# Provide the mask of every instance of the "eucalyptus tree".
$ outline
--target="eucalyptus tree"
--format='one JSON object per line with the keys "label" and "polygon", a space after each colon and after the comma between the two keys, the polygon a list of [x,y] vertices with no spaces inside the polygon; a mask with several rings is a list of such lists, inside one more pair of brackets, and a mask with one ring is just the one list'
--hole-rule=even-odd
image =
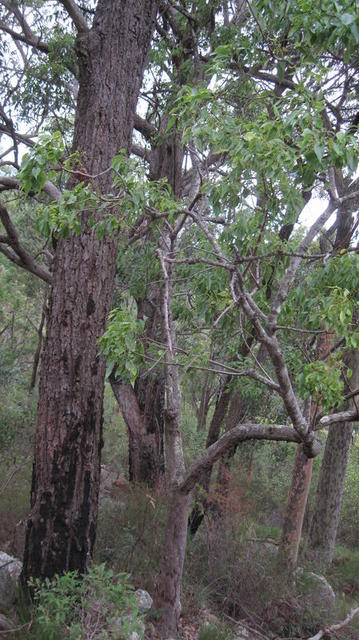
{"label": "eucalyptus tree", "polygon": [[[306,278],[303,262],[318,263],[326,276],[325,264],[339,252],[336,244],[328,251],[318,250],[314,242],[332,216],[337,213],[335,229],[346,226],[348,238],[352,237],[357,224],[358,182],[354,175],[358,162],[354,123],[357,106],[354,94],[356,61],[343,56],[343,42],[353,50],[357,36],[357,16],[348,3],[330,3],[326,10],[316,8],[314,33],[309,27],[313,19],[312,8],[285,3],[251,2],[251,15],[244,28],[222,33],[213,61],[217,75],[217,84],[209,89],[187,88],[173,113],[185,122],[185,133],[204,156],[214,150],[226,156],[219,174],[203,174],[199,197],[193,206],[183,207],[182,220],[173,221],[167,243],[160,245],[157,253],[164,279],[162,298],[163,333],[166,339],[167,411],[165,415],[166,442],[170,495],[166,541],[158,582],[158,604],[164,610],[163,626],[167,633],[175,632],[179,608],[179,589],[185,545],[190,492],[215,460],[240,441],[261,438],[283,439],[300,443],[307,458],[314,457],[320,450],[316,431],[332,421],[338,424],[359,419],[356,405],[327,417],[319,414],[311,425],[301,401],[307,396],[326,395],[325,412],[333,411],[343,394],[341,372],[347,369],[347,359],[333,350],[332,357],[307,363],[294,359],[285,336],[287,332],[322,333],[321,321],[332,323],[339,310],[340,325],[337,329],[347,349],[356,351],[358,344],[357,330],[346,321],[357,305],[356,290],[328,286],[324,309],[308,298],[307,326],[296,326],[304,300],[297,295],[298,277]],[[181,446],[179,368],[193,366],[193,354],[188,355],[190,362],[186,362],[176,344],[173,298],[175,269],[197,263],[224,274],[223,289],[215,293],[229,302],[216,318],[215,326],[231,317],[236,317],[240,332],[247,343],[254,336],[254,345],[249,345],[251,359],[232,358],[229,362],[209,362],[215,372],[255,379],[281,398],[289,426],[267,425],[265,416],[262,423],[242,423],[213,443],[187,472]],[[308,230],[289,239],[288,227],[293,228],[312,192],[327,198],[327,205]],[[194,226],[201,240],[189,254],[180,232]],[[213,219],[231,211],[222,232]],[[237,74],[242,84],[233,82]],[[198,207],[205,199],[205,210]]]}
{"label": "eucalyptus tree", "polygon": [[[41,192],[56,201],[42,209],[40,225],[54,236],[55,253],[51,273],[25,250],[4,206],[0,210],[7,235],[1,237],[0,248],[11,260],[51,283],[50,312],[42,368],[32,502],[25,553],[24,577],[49,575],[68,568],[85,570],[95,536],[105,363],[98,350],[99,339],[116,387],[125,381],[132,400],[137,391],[127,383],[165,369],[165,452],[169,502],[167,526],[157,585],[157,604],[162,613],[162,630],[165,637],[176,634],[191,492],[220,457],[248,438],[299,443],[308,459],[320,453],[316,430],[330,418],[319,415],[311,425],[301,402],[319,389],[327,391],[326,413],[334,409],[342,396],[341,372],[345,368],[340,355],[326,362],[304,362],[288,336],[304,331],[316,336],[324,310],[312,304],[305,317],[306,294],[298,295],[298,280],[308,278],[304,263],[315,264],[319,273],[338,251],[336,247],[318,251],[315,241],[332,215],[338,211],[338,224],[352,232],[358,193],[356,140],[355,59],[340,58],[340,41],[355,42],[358,20],[349,3],[329,2],[312,10],[308,3],[258,1],[249,3],[160,3],[155,54],[160,62],[161,82],[143,90],[151,102],[145,119],[134,114],[155,17],[156,2],[116,3],[102,0],[85,11],[69,0],[22,9],[3,0],[2,28],[16,44],[26,69],[32,69],[27,54],[51,57],[57,49],[45,28],[46,7],[59,8],[65,27],[71,17],[77,31],[76,40],[64,28],[59,39],[66,54],[61,70],[71,99],[79,82],[71,156],[57,133],[42,137],[23,161],[20,174],[0,179],[3,189],[20,185],[28,196]],[[206,371],[221,381],[226,403],[232,395],[231,382],[238,378],[247,392],[261,396],[263,387],[282,403],[281,419],[266,414],[259,404],[254,420],[232,427],[219,440],[221,419],[206,450],[186,469],[181,440],[181,371]],[[129,253],[118,255],[118,236],[133,248],[131,267],[137,269],[150,243],[149,261],[157,260],[142,297],[133,291],[138,308],[119,306],[102,338],[112,298],[116,261],[124,274]],[[19,165],[18,142],[32,144],[27,132],[18,133],[9,109],[17,110],[21,84],[7,87],[2,129],[12,139],[14,169]],[[312,192],[325,197],[327,206],[308,229],[293,230]],[[324,317],[331,321],[341,305],[353,311],[354,293],[328,286]],[[357,347],[357,332],[346,324],[346,312],[338,330],[352,349]],[[199,331],[187,344],[178,331],[185,314]],[[189,304],[178,304],[178,282],[192,281]],[[330,417],[338,423],[359,419],[356,407]],[[152,146],[152,151],[132,140],[132,123]],[[61,126],[65,116],[54,96],[46,91]],[[59,166],[70,176],[66,190],[56,177]],[[138,398],[139,442],[146,432]],[[145,162],[144,167],[125,157],[131,149]],[[149,314],[142,303],[153,303]],[[157,179],[165,177],[171,188]]]}
{"label": "eucalyptus tree", "polygon": [[[31,512],[27,525],[23,574],[24,584],[30,576],[43,578],[68,569],[86,570],[95,540],[102,436],[102,412],[105,364],[99,356],[97,342],[104,330],[112,299],[118,244],[117,234],[100,239],[89,218],[93,216],[98,222],[106,209],[89,210],[84,203],[83,211],[78,211],[78,234],[57,238],[51,271],[41,275],[51,283],[48,321],[42,360],[31,499]],[[24,80],[30,92],[37,91],[37,84],[50,76],[48,105],[39,116],[38,131],[54,100],[61,113],[61,96],[71,82],[66,73],[76,73],[75,121],[71,148],[77,159],[77,171],[71,172],[67,188],[81,190],[90,180],[92,189],[103,198],[112,191],[111,161],[119,149],[130,150],[136,105],[154,26],[157,6],[156,1],[117,2],[102,0],[84,11],[72,0],[31,5],[4,0],[1,4],[1,30],[10,38],[12,46],[3,40],[9,49],[7,63],[11,71],[17,55],[24,64],[3,93],[2,128],[12,139],[15,168],[19,161],[18,144],[29,140],[28,134],[18,133],[12,115],[22,103],[21,92]],[[60,200],[60,191],[47,181],[44,172],[46,161],[61,161],[62,151],[57,157],[53,149],[43,163],[32,164],[23,175],[25,192],[43,191]],[[34,272],[38,264],[23,251],[17,231],[13,229],[2,206],[2,220],[7,232],[0,247],[16,262]],[[67,81],[62,88],[51,85],[51,77],[56,71],[56,60]],[[52,32],[48,19],[57,20],[61,26]],[[38,71],[45,66],[47,75]]]}

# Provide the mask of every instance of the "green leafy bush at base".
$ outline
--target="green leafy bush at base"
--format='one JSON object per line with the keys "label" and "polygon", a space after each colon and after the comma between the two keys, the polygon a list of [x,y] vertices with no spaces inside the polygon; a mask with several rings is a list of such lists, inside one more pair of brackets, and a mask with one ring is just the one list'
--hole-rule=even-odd
{"label": "green leafy bush at base", "polygon": [[56,575],[53,580],[46,579],[41,585],[39,579],[29,584],[34,590],[34,598],[36,606],[35,623],[35,636],[37,640],[62,640],[66,638],[73,640],[86,640],[90,638],[95,640],[127,640],[134,631],[143,636],[143,629],[136,599],[133,588],[128,582],[128,574],[115,574],[103,564],[92,567],[85,576],[80,577],[77,572],[68,572],[61,576]]}

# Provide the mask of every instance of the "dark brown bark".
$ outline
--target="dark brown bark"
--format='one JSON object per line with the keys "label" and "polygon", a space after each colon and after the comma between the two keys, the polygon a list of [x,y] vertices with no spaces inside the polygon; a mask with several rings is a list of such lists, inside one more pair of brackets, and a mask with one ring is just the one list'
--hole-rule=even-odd
{"label": "dark brown bark", "polygon": [[[237,448],[237,444],[230,449],[226,453],[220,460],[217,475],[216,490],[218,498],[215,511],[217,518],[224,515],[228,501],[231,476],[230,467]],[[226,432],[233,428],[243,420],[245,415],[245,407],[239,391],[236,391],[232,397],[226,420]]]}
{"label": "dark brown bark", "polygon": [[[118,240],[114,236],[99,240],[95,231],[87,226],[88,213],[82,212],[82,233],[59,242],[55,253],[52,287],[49,300],[49,316],[42,360],[31,499],[31,513],[28,520],[22,578],[25,584],[30,577],[49,577],[67,570],[85,571],[92,553],[96,531],[102,433],[105,362],[99,357],[97,342],[105,328],[107,315],[111,307]],[[91,175],[97,175],[109,168],[113,156],[122,148],[130,148],[135,107],[148,51],[155,17],[156,5],[155,0],[134,0],[120,3],[114,0],[99,0],[91,30],[78,35],[76,45],[80,76],[73,149],[80,153],[83,165]],[[111,191],[111,172],[106,172],[95,181],[94,187],[104,193]]]}
{"label": "dark brown bark", "polygon": [[[331,424],[329,430],[319,476],[313,513],[309,536],[309,555],[318,566],[328,566],[332,561],[340,516],[340,510],[346,470],[352,440],[353,424],[349,423]],[[352,370],[353,374],[350,380],[351,389],[357,389],[359,385],[359,350],[344,355],[344,359],[348,367]],[[352,401],[347,401],[343,407],[343,411],[353,407]],[[349,387],[345,390],[349,393]]]}
{"label": "dark brown bark", "polygon": [[[208,432],[206,442],[206,449],[218,440],[223,422],[227,413],[232,391],[230,387],[231,376],[227,376],[223,384],[223,386],[217,399],[216,405]],[[190,514],[188,524],[190,533],[193,537],[202,523],[207,506],[207,501],[205,497],[209,490],[212,468],[210,468],[199,481],[201,488],[201,497],[197,496],[196,502]]]}
{"label": "dark brown bark", "polygon": [[29,389],[30,392],[35,388],[37,376],[38,366],[39,365],[42,346],[43,340],[43,333],[47,312],[47,300],[48,292],[46,291],[40,322],[37,333],[38,333],[38,340],[34,356],[32,371],[31,379]]}

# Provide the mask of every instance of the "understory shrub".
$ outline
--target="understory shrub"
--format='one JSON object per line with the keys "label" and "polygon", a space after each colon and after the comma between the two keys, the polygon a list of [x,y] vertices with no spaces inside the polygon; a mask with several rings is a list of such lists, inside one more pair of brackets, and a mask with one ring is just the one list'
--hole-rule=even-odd
{"label": "understory shrub", "polygon": [[35,610],[34,637],[38,640],[63,640],[67,637],[71,640],[127,640],[133,632],[143,635],[143,629],[136,599],[133,588],[128,582],[128,576],[124,574],[115,574],[103,564],[93,566],[85,576],[80,577],[77,572],[68,572],[61,576],[56,575],[53,580],[46,579],[42,584],[38,579],[29,584],[34,590]]}

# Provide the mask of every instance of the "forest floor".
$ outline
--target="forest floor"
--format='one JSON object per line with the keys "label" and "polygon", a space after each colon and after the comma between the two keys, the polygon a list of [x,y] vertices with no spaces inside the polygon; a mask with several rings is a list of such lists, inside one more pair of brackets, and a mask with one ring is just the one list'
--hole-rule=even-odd
{"label": "forest floor", "polygon": [[[343,620],[349,610],[359,601],[359,552],[341,544],[337,546],[333,563],[325,576],[337,594],[335,606],[327,607],[325,602],[312,604],[305,591],[294,588],[276,566],[276,546],[280,533],[279,527],[255,521],[254,514],[248,512],[227,517],[225,527],[206,518],[195,539],[189,541],[183,584],[181,634],[182,640],[222,640],[235,636],[236,622],[242,620],[242,629],[251,628],[257,632],[259,640],[279,638],[307,638],[334,621]],[[153,593],[156,570],[160,552],[165,514],[165,501],[163,492],[151,492],[141,487],[131,487],[123,491],[114,486],[102,492],[95,561],[105,562],[115,570],[128,572],[134,585]],[[29,459],[22,459],[0,474],[0,550],[21,559],[30,487],[31,465]],[[359,621],[333,635],[324,637],[346,640],[359,640]],[[156,614],[147,625],[147,636],[153,640],[158,638],[155,630]],[[26,638],[22,630],[18,638]]]}

